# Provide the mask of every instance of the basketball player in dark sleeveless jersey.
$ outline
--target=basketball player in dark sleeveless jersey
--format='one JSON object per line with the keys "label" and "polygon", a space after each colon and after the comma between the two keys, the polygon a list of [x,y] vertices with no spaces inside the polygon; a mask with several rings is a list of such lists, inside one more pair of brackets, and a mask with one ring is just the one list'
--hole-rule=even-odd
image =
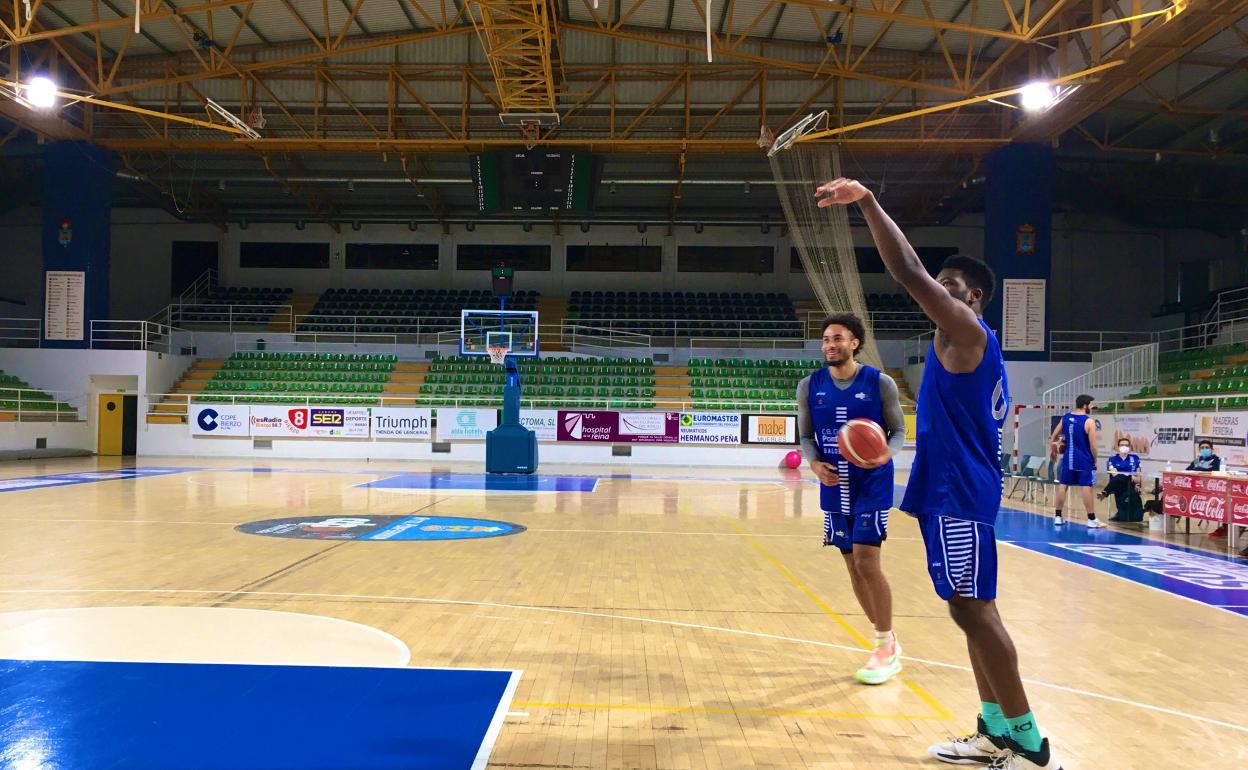
{"label": "basketball player in dark sleeveless jersey", "polygon": [[985,263],[963,256],[950,257],[933,280],[909,243],[869,190],[857,181],[841,178],[817,187],[818,207],[858,204],[889,274],[915,299],[936,327],[918,394],[916,452],[901,509],[917,517],[926,547],[929,570],[936,592],[948,605],[952,618],[966,635],[971,663],[981,700],[981,711],[976,732],[929,749],[932,756],[950,764],[982,764],[998,770],[1061,770],[1032,714],[1019,673],[1016,650],[996,608],[996,550],[994,526],[1002,495],[1001,434],[1009,402],[1005,364],[997,339],[981,317],[995,289],[996,277]]}
{"label": "basketball player in dark sleeveless jersey", "polygon": [[[857,362],[855,356],[866,340],[863,321],[851,314],[836,314],[824,320],[821,347],[827,365],[803,379],[798,386],[799,432],[803,454],[821,483],[820,499],[824,517],[824,545],[833,545],[843,553],[854,594],[875,631],[874,650],[867,663],[855,673],[857,680],[865,684],[883,684],[901,671],[901,647],[892,628],[892,592],[881,567],[881,546],[887,535],[888,514],[893,504],[894,471],[891,456],[901,451],[906,433],[896,382],[881,370]],[[888,437],[889,454],[867,470],[849,463],[838,449],[838,431],[850,419],[869,419],[882,427]]]}

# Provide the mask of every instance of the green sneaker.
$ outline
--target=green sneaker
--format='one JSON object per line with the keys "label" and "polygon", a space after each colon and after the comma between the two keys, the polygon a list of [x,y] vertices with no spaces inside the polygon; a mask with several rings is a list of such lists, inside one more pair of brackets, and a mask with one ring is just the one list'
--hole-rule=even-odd
{"label": "green sneaker", "polygon": [[901,658],[902,652],[901,645],[894,636],[889,644],[877,646],[867,663],[855,673],[855,678],[861,683],[871,685],[877,685],[885,683],[902,670]]}

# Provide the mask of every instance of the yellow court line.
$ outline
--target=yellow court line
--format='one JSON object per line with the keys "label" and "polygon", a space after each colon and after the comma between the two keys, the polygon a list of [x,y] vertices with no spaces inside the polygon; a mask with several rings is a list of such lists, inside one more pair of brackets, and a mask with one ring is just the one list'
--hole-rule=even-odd
{"label": "yellow court line", "polygon": [[[796,587],[800,590],[826,614],[834,620],[861,646],[867,650],[873,649],[872,645],[843,618],[816,594],[795,577],[793,573],[775,558],[729,516],[719,511],[720,516],[741,535],[743,539],[756,549],[763,557],[775,567]],[[929,693],[919,685],[904,677],[898,678],[934,711],[937,719],[948,720],[954,719],[953,715],[945,708]],[[715,507],[708,502],[711,508]]]}
{"label": "yellow court line", "polygon": [[710,707],[658,706],[639,704],[596,704],[574,703],[565,704],[536,702],[512,702],[512,708],[543,708],[567,710],[573,709],[596,710],[639,711],[653,711],[686,713],[731,714],[774,716],[798,716],[819,718],[870,719],[942,720],[942,717],[931,715],[861,713],[857,712],[828,712],[793,710],[751,709],[743,709],[720,707]]}

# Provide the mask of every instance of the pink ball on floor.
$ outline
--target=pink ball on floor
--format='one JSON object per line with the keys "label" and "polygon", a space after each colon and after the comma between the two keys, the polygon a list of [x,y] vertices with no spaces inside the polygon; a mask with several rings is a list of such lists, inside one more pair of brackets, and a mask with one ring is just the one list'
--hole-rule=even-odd
{"label": "pink ball on floor", "polygon": [[798,451],[791,451],[784,457],[784,463],[787,468],[794,469],[800,467],[803,457]]}

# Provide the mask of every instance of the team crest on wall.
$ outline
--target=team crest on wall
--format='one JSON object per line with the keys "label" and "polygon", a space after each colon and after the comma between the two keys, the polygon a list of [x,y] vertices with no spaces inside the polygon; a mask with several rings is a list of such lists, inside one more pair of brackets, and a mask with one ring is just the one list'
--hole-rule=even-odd
{"label": "team crest on wall", "polygon": [[1036,245],[1035,242],[1036,233],[1035,228],[1028,224],[1023,224],[1016,230],[1016,252],[1020,254],[1034,254]]}

